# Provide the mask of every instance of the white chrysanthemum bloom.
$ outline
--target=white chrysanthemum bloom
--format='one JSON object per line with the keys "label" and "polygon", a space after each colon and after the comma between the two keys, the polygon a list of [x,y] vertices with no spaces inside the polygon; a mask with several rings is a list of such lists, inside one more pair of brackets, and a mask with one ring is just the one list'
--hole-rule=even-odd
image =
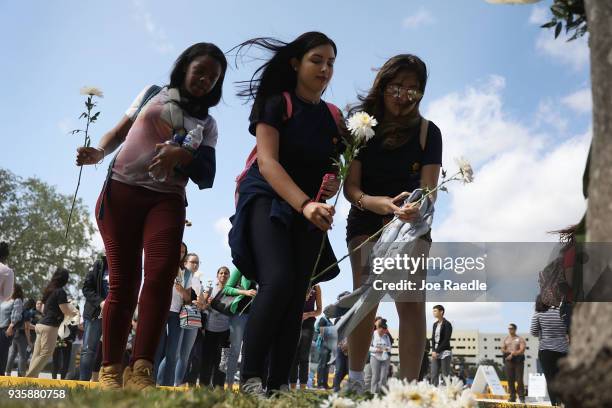
{"label": "white chrysanthemum bloom", "polygon": [[477,403],[473,394],[470,389],[467,389],[462,392],[461,396],[460,400],[459,398],[461,408],[473,408],[477,406]]}
{"label": "white chrysanthemum bloom", "polygon": [[455,161],[459,168],[461,173],[463,183],[469,183],[473,182],[474,178],[474,174],[473,169],[471,165],[467,160],[462,157],[461,158],[455,159]]}
{"label": "white chrysanthemum bloom", "polygon": [[449,399],[455,400],[462,393],[463,389],[463,382],[457,377],[445,377],[444,380],[445,386],[443,387]]}
{"label": "white chrysanthemum bloom", "polygon": [[383,399],[391,406],[422,407],[426,407],[430,406],[433,400],[432,396],[438,392],[436,388],[429,384],[423,381],[418,383],[416,381],[410,382],[404,381],[394,378],[388,380],[388,382],[385,395]]}
{"label": "white chrysanthemum bloom", "polygon": [[339,397],[337,394],[332,394],[328,399],[319,406],[322,408],[353,408],[356,406],[355,402],[348,398]]}
{"label": "white chrysanthemum bloom", "polygon": [[352,115],[347,119],[346,124],[348,129],[352,135],[359,139],[363,140],[367,142],[369,140],[373,137],[375,133],[373,129],[378,123],[376,119],[365,112],[357,112]]}
{"label": "white chrysanthemum bloom", "polygon": [[80,94],[84,95],[95,96],[102,98],[103,97],[103,93],[99,88],[93,87],[88,87],[86,86],[81,88],[80,93]]}

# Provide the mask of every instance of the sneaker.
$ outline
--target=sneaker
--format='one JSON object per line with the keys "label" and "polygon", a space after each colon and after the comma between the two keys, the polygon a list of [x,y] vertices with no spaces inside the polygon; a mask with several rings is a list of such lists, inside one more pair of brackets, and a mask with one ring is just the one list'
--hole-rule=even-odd
{"label": "sneaker", "polygon": [[127,367],[124,371],[124,389],[141,390],[155,388],[155,382],[152,375],[153,371],[153,364],[147,360],[139,359],[134,363],[133,367]]}
{"label": "sneaker", "polygon": [[256,397],[263,398],[266,396],[265,391],[263,390],[261,378],[257,377],[253,377],[248,379],[240,384],[240,391],[248,395],[252,395]]}
{"label": "sneaker", "polygon": [[100,388],[108,390],[117,390],[122,389],[122,379],[121,364],[112,364],[114,365],[102,366],[100,369],[99,376],[99,380]]}
{"label": "sneaker", "polygon": [[363,380],[359,380],[351,379],[349,378],[346,384],[343,388],[341,392],[343,394],[355,394],[359,395],[363,394],[366,390],[365,381]]}

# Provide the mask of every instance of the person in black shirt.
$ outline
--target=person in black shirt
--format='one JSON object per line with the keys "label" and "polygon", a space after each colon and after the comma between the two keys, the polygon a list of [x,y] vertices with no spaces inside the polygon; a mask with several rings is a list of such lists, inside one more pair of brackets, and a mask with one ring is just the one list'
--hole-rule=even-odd
{"label": "person in black shirt", "polygon": [[79,379],[82,381],[90,381],[92,374],[93,366],[96,356],[102,333],[102,312],[105,301],[109,291],[109,272],[107,260],[105,254],[100,254],[89,271],[83,283],[82,290],[86,300],[83,313],[84,323],[84,327],[83,344],[81,352]]}
{"label": "person in black shirt", "polygon": [[[442,149],[441,132],[433,122],[427,121],[420,114],[419,107],[427,81],[427,69],[423,61],[412,55],[405,54],[396,56],[387,61],[379,71],[370,91],[352,111],[364,111],[376,118],[379,124],[375,129],[376,134],[360,151],[349,170],[344,189],[345,198],[353,205],[349,213],[347,225],[347,241],[350,251],[358,246],[396,215],[403,221],[408,222],[417,217],[418,209],[414,206],[398,207],[404,199],[416,188],[434,188],[437,184],[441,167]],[[400,324],[399,329],[400,378],[414,380],[418,378],[424,351],[426,334],[424,300],[422,301],[402,302],[396,301]],[[358,392],[364,388],[363,372],[371,336],[371,323],[376,313],[376,306],[349,335],[349,389]],[[368,258],[366,253],[371,247],[365,246],[351,255],[354,288],[358,288],[367,278],[369,272],[368,265],[362,261]],[[427,256],[430,238],[429,233],[422,239],[424,255]],[[422,276],[426,271],[418,271]]]}
{"label": "person in black shirt", "polygon": [[56,342],[59,327],[65,316],[71,317],[77,313],[69,304],[64,287],[68,282],[69,276],[68,270],[58,267],[52,277],[51,281],[44,290],[42,300],[44,304],[43,317],[36,326],[36,339],[33,353],[29,368],[25,377],[37,377],[48,361],[53,354]]}
{"label": "person in black shirt", "polygon": [[[303,306],[318,251],[325,232],[331,228],[334,209],[331,205],[314,201],[325,174],[334,171],[333,159],[337,157],[340,139],[333,106],[320,99],[331,78],[337,49],[332,40],[322,33],[309,32],[288,43],[267,39],[250,40],[238,46],[238,55],[243,47],[260,46],[275,53],[256,73],[259,77],[246,82],[246,89],[238,95],[254,100],[249,131],[257,137],[257,162],[252,165],[239,187],[236,213],[233,217],[229,239],[234,265],[248,278],[257,282],[259,289],[250,310],[244,338],[241,387],[245,393],[262,395],[265,371],[268,391],[288,388],[289,375],[299,339]],[[339,182],[333,181],[323,185],[323,199],[331,197],[339,190]],[[323,267],[335,262],[328,240],[322,263]],[[269,353],[269,371],[265,370],[265,360]]]}

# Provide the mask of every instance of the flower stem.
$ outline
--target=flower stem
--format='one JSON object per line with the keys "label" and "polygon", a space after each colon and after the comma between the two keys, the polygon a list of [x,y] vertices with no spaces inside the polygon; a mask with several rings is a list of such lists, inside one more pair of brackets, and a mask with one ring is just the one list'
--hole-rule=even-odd
{"label": "flower stem", "polygon": [[[311,282],[330,270],[341,262],[347,258],[352,254],[360,249],[367,243],[379,235],[393,222],[398,218],[396,217],[392,217],[394,218],[385,224],[377,231],[373,234],[369,236],[366,240],[356,247],[350,251],[344,256],[331,265],[326,268],[318,274],[311,278]],[[462,173],[460,171],[449,179],[445,180],[433,189],[424,193],[414,204],[420,205],[428,196],[432,194],[445,184],[449,182],[454,180],[458,180],[456,177]],[[313,272],[313,274],[316,269],[321,253],[321,250]]]}
{"label": "flower stem", "polygon": [[[327,235],[327,231],[323,235],[322,239],[316,260],[311,275],[313,275],[316,271],[320,261],[325,244],[326,239]],[[334,210],[336,206],[341,192],[343,187],[344,182],[344,178],[340,184],[338,192],[336,195],[333,206]]]}
{"label": "flower stem", "polygon": [[[77,185],[74,193],[73,198],[66,229],[65,235],[65,239],[67,239],[69,233],[71,222],[72,217],[74,209],[82,175],[83,165],[80,165],[79,175],[78,176]],[[88,147],[88,142],[89,138],[88,133],[88,129],[91,122],[91,107],[88,106],[87,120],[85,132],[84,146]]]}

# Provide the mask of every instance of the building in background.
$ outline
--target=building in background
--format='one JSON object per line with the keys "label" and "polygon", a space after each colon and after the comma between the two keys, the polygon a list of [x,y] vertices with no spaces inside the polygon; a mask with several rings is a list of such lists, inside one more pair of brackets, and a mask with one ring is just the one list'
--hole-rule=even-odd
{"label": "building in background", "polygon": [[[459,358],[463,359],[466,368],[477,367],[479,362],[483,360],[492,360],[503,367],[503,360],[501,351],[502,341],[508,334],[506,333],[482,333],[477,330],[460,330],[454,329],[451,344],[454,359]],[[529,373],[538,373],[538,364],[537,360],[538,350],[538,339],[526,333],[518,333],[518,335],[524,338],[526,342],[524,381],[528,383]],[[392,350],[391,363],[397,367],[399,366],[398,344],[400,340],[397,329],[389,329],[395,340]],[[427,331],[427,338],[431,340],[431,332]]]}

